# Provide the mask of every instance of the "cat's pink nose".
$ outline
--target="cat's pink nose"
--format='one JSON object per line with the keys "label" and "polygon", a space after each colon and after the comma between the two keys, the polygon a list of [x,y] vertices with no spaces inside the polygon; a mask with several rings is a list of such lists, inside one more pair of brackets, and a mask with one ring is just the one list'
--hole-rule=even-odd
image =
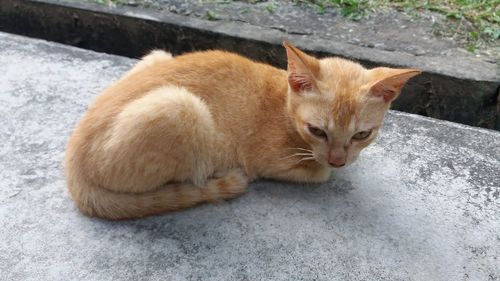
{"label": "cat's pink nose", "polygon": [[328,162],[332,167],[336,167],[337,168],[345,166],[345,157],[331,157]]}

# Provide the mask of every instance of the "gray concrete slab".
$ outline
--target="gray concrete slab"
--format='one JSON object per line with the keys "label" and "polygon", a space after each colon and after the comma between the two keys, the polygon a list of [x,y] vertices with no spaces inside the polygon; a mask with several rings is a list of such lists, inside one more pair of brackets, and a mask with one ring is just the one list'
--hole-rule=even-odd
{"label": "gray concrete slab", "polygon": [[70,132],[92,98],[133,64],[133,60],[0,33],[0,280],[350,280],[499,280],[500,276],[500,133],[396,112],[389,113],[381,136],[375,144],[364,152],[356,164],[336,173],[330,182],[318,185],[302,185],[265,181],[253,183],[250,192],[239,199],[215,205],[204,205],[187,211],[135,221],[112,222],[83,216],[74,207],[66,191],[61,163],[66,142]]}

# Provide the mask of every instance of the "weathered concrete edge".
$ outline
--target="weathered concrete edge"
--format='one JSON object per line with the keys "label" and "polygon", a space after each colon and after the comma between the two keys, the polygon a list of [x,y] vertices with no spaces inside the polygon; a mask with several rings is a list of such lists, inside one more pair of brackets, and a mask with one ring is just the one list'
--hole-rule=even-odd
{"label": "weathered concrete edge", "polygon": [[445,120],[438,119],[411,113],[391,109],[389,112],[390,115],[405,117],[410,117],[415,120],[433,124],[439,124],[451,128],[459,130],[465,130],[478,133],[489,135],[494,137],[499,136],[498,130],[493,130],[485,128],[463,124]]}
{"label": "weathered concrete edge", "polygon": [[[390,52],[354,46],[301,35],[289,35],[277,30],[260,28],[243,23],[237,24],[220,21],[206,21],[172,14],[125,8],[112,8],[86,3],[63,3],[53,0],[14,0],[10,1],[0,0],[0,29],[11,32],[37,37],[104,52],[134,57],[141,56],[150,49],[160,47],[181,52],[204,49],[220,48],[245,54],[249,57],[283,67],[284,63],[284,53],[281,44],[283,39],[287,39],[306,50],[320,56],[335,55],[349,58],[360,62],[368,67],[383,65],[421,68],[426,72],[413,80],[405,89],[405,93],[394,105],[395,109],[471,125],[500,129],[498,94],[500,86],[500,71],[496,65],[473,61],[469,66],[477,76],[470,78],[465,78],[462,71],[463,66],[455,65],[443,71],[441,65],[450,65],[449,59],[445,62],[440,58],[428,59],[422,63],[425,58],[397,52]],[[456,72],[455,76],[449,72]]]}
{"label": "weathered concrete edge", "polygon": [[[202,32],[217,33],[240,40],[257,41],[280,46],[285,38],[307,51],[339,56],[363,62],[370,65],[389,65],[401,67],[410,67],[422,69],[428,73],[438,74],[468,80],[500,82],[500,64],[495,64],[463,57],[452,61],[449,57],[433,56],[416,56],[408,53],[382,50],[339,42],[331,41],[309,35],[288,34],[279,30],[259,27],[242,22],[237,24],[225,21],[211,21],[179,15],[165,11],[161,13],[153,10],[137,9],[126,7],[109,7],[86,2],[74,3],[58,0],[20,0],[24,2],[37,2],[63,6],[70,8],[87,10],[101,14],[105,13],[116,17],[123,16],[145,21],[153,21],[201,31]],[[9,1],[13,3],[19,0]]]}

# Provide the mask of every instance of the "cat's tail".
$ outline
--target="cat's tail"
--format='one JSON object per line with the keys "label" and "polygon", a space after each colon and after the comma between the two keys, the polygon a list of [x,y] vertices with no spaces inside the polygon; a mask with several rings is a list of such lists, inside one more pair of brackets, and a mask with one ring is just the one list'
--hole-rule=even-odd
{"label": "cat's tail", "polygon": [[111,191],[106,189],[79,181],[78,182],[68,183],[70,193],[81,212],[87,215],[116,220],[121,219],[132,219],[174,211],[194,206],[204,202],[215,202],[236,197],[247,191],[248,179],[242,171],[236,169],[230,171],[223,177],[210,179],[206,182],[205,186],[200,188],[190,183],[182,183],[168,184],[154,191],[142,193],[123,193]]}

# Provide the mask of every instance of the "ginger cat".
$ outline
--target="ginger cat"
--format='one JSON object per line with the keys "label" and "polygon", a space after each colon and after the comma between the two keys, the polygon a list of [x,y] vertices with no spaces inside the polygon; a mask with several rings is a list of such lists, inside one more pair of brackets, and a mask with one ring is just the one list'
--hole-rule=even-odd
{"label": "ginger cat", "polygon": [[87,215],[111,219],[138,218],[190,207],[203,202],[212,202],[235,197],[245,192],[249,181],[262,178],[302,182],[323,182],[328,180],[332,167],[341,167],[354,162],[360,152],[374,140],[388,108],[408,79],[421,72],[414,69],[394,69],[381,67],[368,70],[356,63],[338,58],[315,59],[285,41],[288,63],[287,71],[253,61],[232,53],[217,51],[196,52],[176,57],[162,51],[155,51],[145,57],[125,76],[105,90],[92,104],[72,134],[66,151],[65,166],[69,191],[79,209]]}

